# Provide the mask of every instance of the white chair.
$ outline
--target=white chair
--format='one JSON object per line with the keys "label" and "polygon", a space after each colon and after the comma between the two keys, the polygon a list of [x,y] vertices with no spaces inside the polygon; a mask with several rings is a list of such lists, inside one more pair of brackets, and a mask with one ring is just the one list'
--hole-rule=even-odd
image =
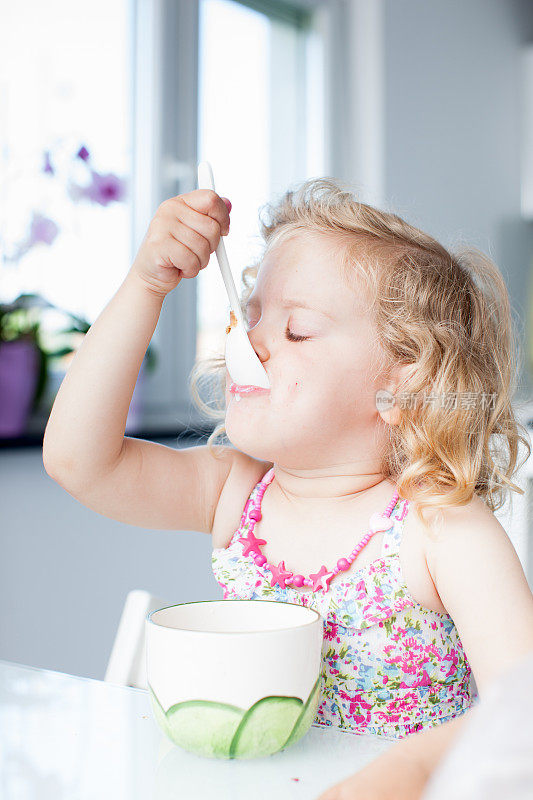
{"label": "white chair", "polygon": [[145,634],[145,621],[148,614],[157,609],[173,604],[151,594],[147,591],[135,589],[128,593],[120,620],[105,674],[104,681],[125,686],[130,686],[136,688],[147,689]]}

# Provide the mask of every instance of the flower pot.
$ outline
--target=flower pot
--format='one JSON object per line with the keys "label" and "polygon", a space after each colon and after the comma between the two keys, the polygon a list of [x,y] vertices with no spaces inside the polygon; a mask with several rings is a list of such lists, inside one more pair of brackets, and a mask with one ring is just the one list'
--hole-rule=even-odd
{"label": "flower pot", "polygon": [[34,342],[27,338],[20,338],[14,341],[0,343],[0,436],[8,438],[19,436],[24,433],[35,393],[38,376],[39,352]]}

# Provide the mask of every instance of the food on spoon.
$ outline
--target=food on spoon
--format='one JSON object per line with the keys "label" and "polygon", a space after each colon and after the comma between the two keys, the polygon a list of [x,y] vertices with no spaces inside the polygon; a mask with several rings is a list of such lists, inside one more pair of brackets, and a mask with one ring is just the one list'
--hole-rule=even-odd
{"label": "food on spoon", "polygon": [[230,323],[231,324],[226,327],[226,334],[229,334],[232,328],[237,326],[237,319],[233,311],[234,310],[230,310]]}

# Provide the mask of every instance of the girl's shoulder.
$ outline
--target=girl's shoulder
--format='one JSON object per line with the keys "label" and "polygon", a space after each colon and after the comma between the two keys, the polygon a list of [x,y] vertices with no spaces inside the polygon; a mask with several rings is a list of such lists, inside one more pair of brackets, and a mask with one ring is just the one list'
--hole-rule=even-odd
{"label": "girl's shoulder", "polygon": [[221,492],[215,513],[214,522],[212,530],[212,548],[225,548],[229,543],[233,535],[239,526],[246,502],[251,492],[256,485],[273,465],[273,462],[262,461],[240,451],[236,451],[231,470]]}
{"label": "girl's shoulder", "polygon": [[423,514],[429,523],[425,525],[420,521],[415,513],[416,503],[410,502],[409,526],[415,530],[423,547],[429,571],[434,577],[435,563],[440,545],[444,543],[447,536],[451,535],[454,530],[462,529],[467,530],[482,530],[490,526],[502,527],[494,513],[480,495],[474,494],[468,502],[459,506],[451,506],[434,510],[424,509]]}
{"label": "girl's shoulder", "polygon": [[428,543],[439,541],[445,533],[446,528],[452,523],[461,522],[470,524],[477,521],[488,522],[497,518],[484,500],[478,494],[474,494],[466,504],[433,509],[427,507],[422,509],[422,515],[428,524],[424,524],[415,513],[419,505],[414,501],[410,501],[409,505],[410,509],[411,524],[416,525]]}
{"label": "girl's shoulder", "polygon": [[409,512],[405,518],[403,534],[404,544],[404,570],[407,581],[416,586],[415,575],[409,566],[415,555],[421,557],[425,566],[426,584],[421,583],[418,591],[419,603],[435,610],[446,611],[443,601],[438,592],[436,573],[441,545],[446,543],[446,539],[459,529],[466,531],[484,530],[495,524],[499,526],[496,516],[480,496],[474,495],[466,504],[436,510],[424,509],[423,514],[427,522],[426,526],[415,513],[416,503],[410,500]]}

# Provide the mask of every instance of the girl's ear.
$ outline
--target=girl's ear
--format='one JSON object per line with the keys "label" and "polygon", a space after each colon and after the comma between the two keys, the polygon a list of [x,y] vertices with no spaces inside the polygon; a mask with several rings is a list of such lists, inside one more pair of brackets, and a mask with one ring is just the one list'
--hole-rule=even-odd
{"label": "girl's ear", "polygon": [[[396,395],[400,392],[404,391],[403,387],[410,377],[416,372],[418,366],[416,363],[398,366],[392,371],[390,380],[386,384],[382,390],[377,393],[376,398],[376,406],[382,418],[386,423],[394,425],[399,424],[400,418],[400,408],[397,401]],[[404,399],[404,403],[408,406],[416,401],[416,397],[411,398],[408,393]]]}

